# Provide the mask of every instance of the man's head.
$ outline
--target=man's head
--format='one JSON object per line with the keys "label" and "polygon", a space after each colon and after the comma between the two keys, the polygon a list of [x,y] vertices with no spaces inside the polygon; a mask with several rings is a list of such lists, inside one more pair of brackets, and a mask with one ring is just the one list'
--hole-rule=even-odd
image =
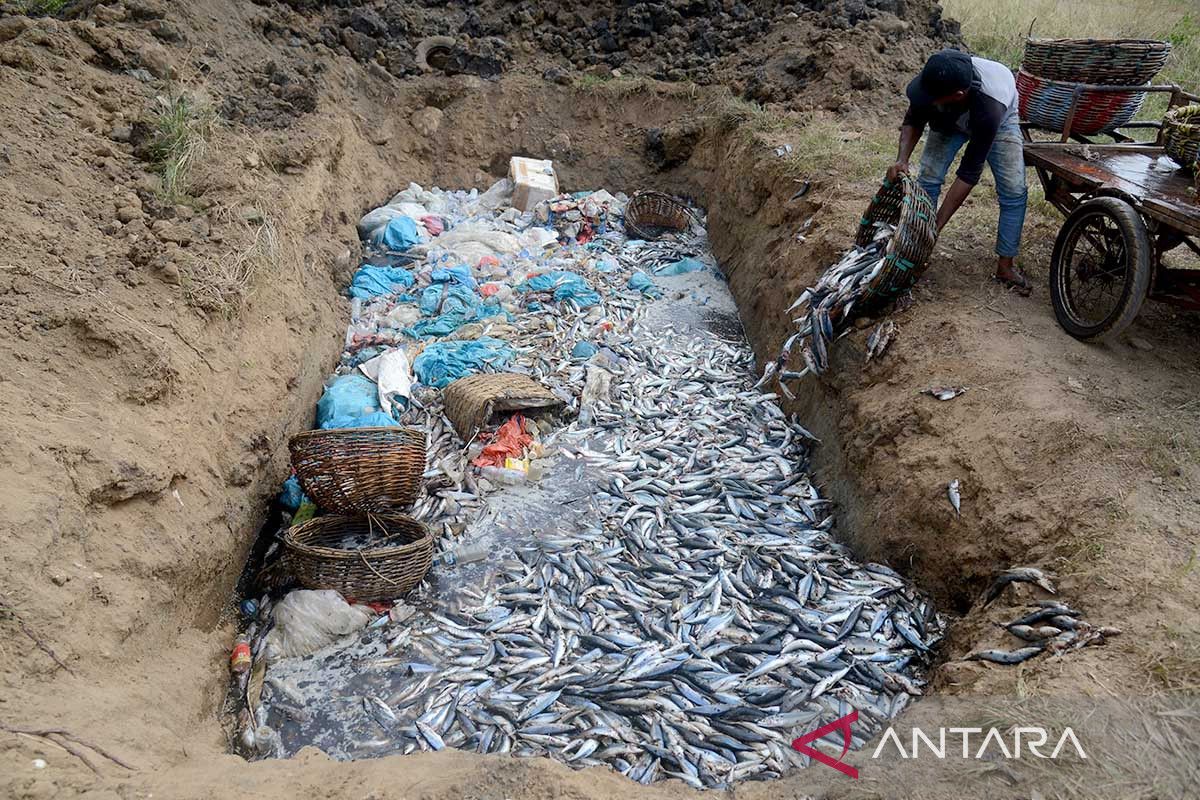
{"label": "man's head", "polygon": [[942,50],[929,58],[920,74],[909,83],[906,92],[911,102],[916,105],[952,105],[962,102],[967,96],[974,78],[974,69],[969,55],[955,50]]}

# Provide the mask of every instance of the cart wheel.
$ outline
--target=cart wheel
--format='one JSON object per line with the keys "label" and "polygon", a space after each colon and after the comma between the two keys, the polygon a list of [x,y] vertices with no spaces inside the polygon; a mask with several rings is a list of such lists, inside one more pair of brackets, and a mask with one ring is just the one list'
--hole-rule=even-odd
{"label": "cart wheel", "polygon": [[1082,340],[1098,340],[1115,335],[1126,328],[1136,317],[1147,294],[1151,278],[1152,252],[1145,224],[1135,209],[1120,198],[1100,197],[1081,204],[1067,218],[1054,244],[1050,274],[1051,299],[1058,323],[1071,335]]}

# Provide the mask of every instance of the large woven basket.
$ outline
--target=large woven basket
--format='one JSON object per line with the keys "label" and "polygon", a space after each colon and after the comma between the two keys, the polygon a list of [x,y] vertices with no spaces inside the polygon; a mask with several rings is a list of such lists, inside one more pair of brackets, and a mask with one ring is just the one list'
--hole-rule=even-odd
{"label": "large woven basket", "polygon": [[380,512],[392,511],[407,507],[416,502],[422,488],[422,478],[426,465],[425,437],[422,432],[406,428],[388,427],[316,430],[295,435],[289,441],[292,463],[302,487],[321,509],[335,513]]}
{"label": "large woven basket", "polygon": [[883,221],[896,227],[885,253],[885,264],[858,303],[858,309],[865,312],[881,308],[894,300],[913,286],[924,271],[937,239],[935,210],[932,200],[913,177],[904,174],[894,183],[885,180],[861,219],[856,239],[857,246],[868,246],[876,234],[874,223]]}
{"label": "large woven basket", "polygon": [[1109,85],[1141,85],[1151,80],[1164,66],[1171,52],[1171,43],[1154,40],[1120,39],[1031,39],[1027,40],[1021,69],[1031,74],[1048,80]]}
{"label": "large woven basket", "polygon": [[561,407],[563,402],[541,384],[526,375],[511,373],[480,373],[462,378],[450,384],[443,392],[444,412],[464,441],[469,441],[499,413],[519,411],[553,411]]}
{"label": "large woven basket", "polygon": [[[1022,69],[1015,78],[1019,96],[1020,117],[1038,128],[1062,132],[1073,100],[1077,84],[1050,80],[1031,74]],[[1080,95],[1070,133],[1088,135],[1114,129],[1132,120],[1140,109],[1147,93],[1140,91],[1113,92],[1109,91],[1084,90]]]}
{"label": "large woven basket", "polygon": [[1163,137],[1165,153],[1186,169],[1195,169],[1200,156],[1200,103],[1173,108],[1165,114],[1163,121]]}
{"label": "large woven basket", "polygon": [[625,210],[625,226],[628,237],[646,240],[653,240],[670,231],[685,231],[697,220],[694,213],[687,205],[664,193],[649,190],[636,192],[629,201]]}
{"label": "large woven basket", "polygon": [[389,600],[402,596],[421,582],[431,566],[434,549],[434,541],[428,528],[413,518],[403,515],[369,515],[355,517],[339,516],[319,517],[287,530],[282,537],[285,554],[286,571],[301,585],[310,589],[334,589],[346,597],[358,600]]}

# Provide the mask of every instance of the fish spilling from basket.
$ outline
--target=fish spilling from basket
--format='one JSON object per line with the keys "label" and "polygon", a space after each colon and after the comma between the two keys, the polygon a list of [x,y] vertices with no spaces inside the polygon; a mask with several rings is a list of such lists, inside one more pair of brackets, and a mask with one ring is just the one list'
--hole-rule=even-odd
{"label": "fish spilling from basket", "polygon": [[[875,197],[861,222],[854,246],[822,274],[815,285],[805,290],[786,311],[795,314],[796,331],[784,342],[778,357],[765,365],[757,387],[770,385],[773,380],[785,396],[793,397],[785,382],[822,373],[828,368],[830,349],[835,339],[849,332],[856,310],[876,312],[885,304],[911,288],[923,271],[936,239],[932,201],[912,178],[903,175],[895,184],[886,183]],[[894,334],[895,325],[886,320],[873,332],[868,343],[868,359],[881,354]],[[793,353],[798,351],[803,361],[803,369],[790,369]]]}
{"label": "fish spilling from basket", "polygon": [[[576,273],[599,298],[586,308],[552,290],[524,296],[512,313],[466,332],[503,340],[512,358],[477,372],[524,376],[557,400],[554,415],[530,425],[519,407],[491,421],[460,393],[416,384],[396,419],[426,436],[426,491],[407,513],[437,534],[432,568],[414,590],[376,608],[371,622],[307,655],[284,657],[267,646],[279,592],[257,600],[250,638],[254,664],[235,692],[246,705],[240,735],[245,752],[285,757],[310,744],[341,760],[455,747],[476,752],[550,757],[579,768],[603,764],[643,784],[674,777],[696,788],[728,787],[741,780],[774,778],[809,761],[789,745],[796,736],[857,709],[853,746],[860,747],[922,691],[924,668],[946,625],[928,600],[885,565],[858,562],[831,535],[833,519],[806,472],[811,435],[779,408],[777,395],[756,389],[753,354],[744,339],[711,322],[737,313],[709,250],[699,212],[654,242],[629,239],[617,214],[585,246],[569,235],[534,254],[507,256],[516,286],[533,270]],[[542,474],[507,482],[473,465],[486,449],[530,437]],[[468,193],[446,193],[452,232],[470,224],[517,236],[530,219],[503,205],[471,215]],[[865,278],[878,262],[886,225],[847,271]],[[359,310],[351,326],[394,313],[397,294]],[[658,295],[646,294],[637,275],[656,275]],[[467,442],[485,427],[489,443]],[[522,475],[520,457],[508,471]]]}

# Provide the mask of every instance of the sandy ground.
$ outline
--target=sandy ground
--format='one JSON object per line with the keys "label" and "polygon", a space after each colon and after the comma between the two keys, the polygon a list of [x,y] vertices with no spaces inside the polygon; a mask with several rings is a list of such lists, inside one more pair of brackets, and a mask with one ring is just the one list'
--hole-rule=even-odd
{"label": "sandy ground", "polygon": [[[229,754],[218,716],[232,627],[228,599],[270,494],[285,472],[284,438],[310,423],[313,404],[336,353],[355,219],[405,181],[484,187],[511,153],[555,154],[565,188],[651,186],[689,193],[709,208],[712,239],[757,354],[770,358],[788,331],[783,310],[847,242],[873,186],[835,169],[804,175],[770,149],[790,137],[786,126],[759,133],[710,117],[720,92],[649,83],[563,87],[519,69],[499,82],[435,76],[397,81],[326,48],[292,48],[267,35],[277,24],[310,25],[294,12],[223,0],[181,8],[143,0],[106,6],[80,21],[0,24],[0,97],[7,123],[0,131],[0,466],[0,726],[30,730],[65,729],[129,762],[130,771],[93,756],[98,773],[43,736],[0,733],[0,780],[6,797],[207,797],[216,792],[252,797],[674,797],[687,793],[671,782],[643,790],[606,771],[575,773],[558,764],[448,753],[336,765],[313,751],[292,761],[251,764]],[[863,768],[858,782],[823,767],[735,792],[739,797],[1014,796],[1183,797],[1196,768],[1197,604],[1197,321],[1149,307],[1129,335],[1109,346],[1080,345],[1056,327],[1043,284],[1056,219],[1034,216],[1027,231],[1026,268],[1041,284],[1031,300],[1007,295],[989,282],[992,206],[982,191],[948,231],[911,307],[895,315],[901,335],[882,361],[863,365],[863,331],[840,341],[829,377],[800,386],[795,410],[824,443],[816,452],[817,475],[838,505],[839,531],[861,553],[904,571],[961,618],[934,677],[937,691],[902,720],[933,728],[971,719],[1077,727],[1092,758],[1056,762],[848,757]],[[1094,620],[1126,631],[1109,645],[1009,668],[960,661],[972,648],[1005,642],[993,623],[1012,617],[1019,593],[981,611],[973,601],[995,570],[1032,563],[1057,573],[1062,596]],[[122,130],[136,125],[172,73],[245,121],[220,126],[198,175],[194,206],[161,207],[149,171]],[[851,125],[897,114],[892,86],[933,46],[928,40],[864,28],[828,45],[833,68],[792,104],[838,107]],[[195,300],[198,283],[249,250],[268,223],[278,240],[230,305],[205,308]],[[675,130],[676,162],[662,172],[644,155],[647,128]],[[877,95],[853,95],[848,72],[865,52],[878,64]],[[965,383],[967,394],[943,404],[917,393],[931,383]],[[419,133],[409,116],[425,106],[442,112],[435,135]],[[961,519],[944,502],[944,484],[955,476],[964,483]],[[150,33],[163,15],[184,35],[175,42]],[[301,89],[285,104],[281,80],[286,72]],[[798,178],[815,182],[809,195],[791,202]],[[160,76],[146,83],[124,70],[144,67]]]}

